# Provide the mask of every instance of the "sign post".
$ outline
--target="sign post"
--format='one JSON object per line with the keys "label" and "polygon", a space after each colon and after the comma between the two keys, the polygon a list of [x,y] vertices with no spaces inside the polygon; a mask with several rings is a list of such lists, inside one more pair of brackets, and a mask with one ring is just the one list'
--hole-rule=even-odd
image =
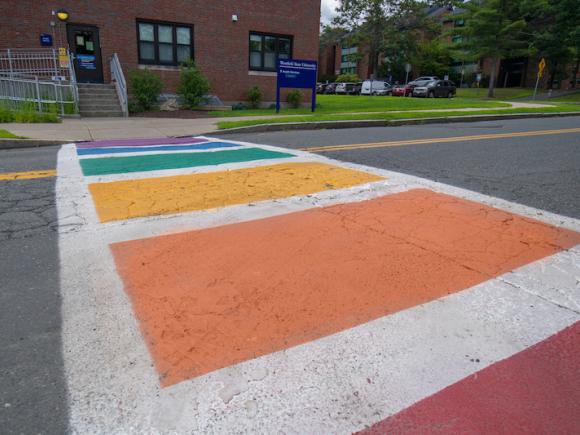
{"label": "sign post", "polygon": [[311,111],[315,112],[316,100],[317,61],[307,60],[284,59],[278,59],[277,78],[276,101],[276,113],[280,112],[280,92],[281,88],[312,89]]}
{"label": "sign post", "polygon": [[406,73],[405,84],[409,83],[408,82],[408,80],[409,74],[412,69],[412,65],[410,63],[406,63],[405,68]]}
{"label": "sign post", "polygon": [[535,101],[540,78],[542,77],[545,69],[546,63],[544,58],[542,58],[538,66],[538,71],[537,78],[534,91],[533,98]]}

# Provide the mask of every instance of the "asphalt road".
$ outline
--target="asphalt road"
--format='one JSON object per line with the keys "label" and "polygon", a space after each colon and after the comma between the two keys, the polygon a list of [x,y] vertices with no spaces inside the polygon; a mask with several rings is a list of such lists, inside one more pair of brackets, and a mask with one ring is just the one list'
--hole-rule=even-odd
{"label": "asphalt road", "polygon": [[[327,152],[322,153],[328,157],[410,174],[483,193],[526,205],[573,217],[580,218],[580,132],[569,134],[561,134],[482,140],[468,140],[450,143],[445,142],[366,149],[355,149]],[[306,148],[344,144],[354,144],[461,136],[487,135],[492,134],[576,128],[580,128],[580,117],[553,118],[413,126],[267,133],[226,136],[233,139],[294,148]]]}
{"label": "asphalt road", "polygon": [[[32,180],[0,181],[0,377],[0,430],[1,434],[24,433],[64,433],[67,429],[68,414],[62,353],[57,224],[54,194],[55,178],[41,178]],[[328,157],[411,174],[454,185],[576,218],[580,218],[580,132],[565,134],[441,142],[391,147],[363,148],[324,152]],[[296,148],[392,141],[573,128],[580,128],[580,117],[435,125],[319,131],[287,132],[231,136],[227,138]],[[55,169],[58,146],[34,149],[0,151],[0,173]]]}
{"label": "asphalt road", "polygon": [[[54,196],[55,177],[30,180],[0,181],[0,434],[35,433],[60,434],[66,432],[68,419],[61,341],[61,306],[59,286],[58,236],[56,232],[57,218]],[[55,169],[57,147],[25,150],[0,151],[0,173],[50,169]]]}

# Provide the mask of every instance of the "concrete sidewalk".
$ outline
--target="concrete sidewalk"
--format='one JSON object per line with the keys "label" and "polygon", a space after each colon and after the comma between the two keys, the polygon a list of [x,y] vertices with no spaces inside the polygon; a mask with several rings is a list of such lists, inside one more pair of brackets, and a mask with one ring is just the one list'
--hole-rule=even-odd
{"label": "concrete sidewalk", "polygon": [[141,138],[176,136],[197,135],[217,130],[217,123],[221,118],[185,119],[147,118],[136,117],[134,118],[99,118],[65,119],[60,124],[22,124],[14,123],[2,124],[3,128],[17,135],[32,139],[72,141],[80,141],[106,139]]}
{"label": "concrete sidewalk", "polygon": [[[299,116],[305,115],[273,115],[264,116],[226,117],[191,119],[134,117],[126,118],[97,118],[65,119],[59,124],[30,124],[12,123],[2,124],[2,128],[7,130],[16,135],[36,140],[81,141],[132,138],[148,138],[201,135],[218,131],[217,123],[221,121],[235,121],[253,119],[264,119]],[[501,110],[502,108],[465,108],[457,109],[416,110],[412,112],[445,112],[451,110],[459,112],[466,112],[486,110]],[[549,107],[549,105],[532,103],[510,102],[511,106],[504,109],[517,108],[536,108]],[[379,112],[352,113],[358,115],[367,113],[374,114]],[[406,111],[389,111],[389,113],[398,113]]]}

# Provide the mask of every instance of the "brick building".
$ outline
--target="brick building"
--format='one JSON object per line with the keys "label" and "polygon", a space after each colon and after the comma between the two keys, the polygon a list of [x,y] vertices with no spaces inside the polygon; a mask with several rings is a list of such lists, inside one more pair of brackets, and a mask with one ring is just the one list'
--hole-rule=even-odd
{"label": "brick building", "polygon": [[[174,91],[178,82],[180,63],[191,58],[208,78],[212,86],[212,92],[225,102],[245,101],[248,88],[257,85],[263,90],[265,102],[275,100],[276,58],[291,58],[316,60],[318,55],[320,11],[320,0],[241,0],[234,2],[223,0],[206,1],[194,0],[57,0],[2,0],[2,13],[0,17],[0,49],[15,48],[40,48],[40,34],[52,35],[52,48],[69,47],[75,55],[75,70],[79,82],[110,82],[109,59],[114,53],[118,54],[125,76],[131,69],[148,68],[160,75],[165,84],[165,91]],[[53,13],[63,8],[70,15],[66,22],[60,21]]]}
{"label": "brick building", "polygon": [[334,43],[328,44],[320,49],[318,60],[319,64],[318,78],[323,81],[332,76],[337,76],[341,74],[356,74],[360,79],[365,80],[373,77],[373,71],[370,64],[368,50],[366,45],[357,45],[353,44],[346,38],[340,43]]}

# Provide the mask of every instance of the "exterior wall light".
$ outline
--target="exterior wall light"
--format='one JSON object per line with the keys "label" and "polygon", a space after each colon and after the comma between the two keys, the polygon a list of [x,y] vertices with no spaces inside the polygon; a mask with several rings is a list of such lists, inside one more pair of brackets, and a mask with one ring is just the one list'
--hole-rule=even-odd
{"label": "exterior wall light", "polygon": [[59,20],[65,22],[69,19],[69,12],[64,9],[60,9],[56,11],[56,15]]}
{"label": "exterior wall light", "polygon": [[236,23],[238,20],[238,16],[239,15],[235,14],[233,15],[232,16],[232,22]]}

